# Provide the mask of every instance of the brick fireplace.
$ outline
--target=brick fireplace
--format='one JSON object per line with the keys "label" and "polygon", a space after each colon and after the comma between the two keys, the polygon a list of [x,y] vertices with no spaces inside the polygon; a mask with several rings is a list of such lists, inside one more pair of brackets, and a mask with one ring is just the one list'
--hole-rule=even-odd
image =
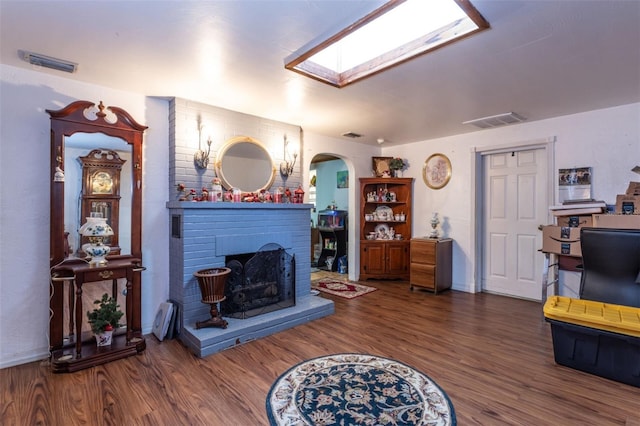
{"label": "brick fireplace", "polygon": [[[171,230],[170,251],[170,298],[180,305],[180,339],[198,356],[202,357],[239,344],[275,333],[333,313],[334,309],[332,301],[310,294],[310,232],[309,221],[311,204],[216,203],[202,202],[169,202],[167,206],[170,213]],[[266,244],[277,244],[295,258],[295,305],[243,319],[224,317],[230,323],[226,329],[207,328],[195,329],[195,322],[205,319],[209,316],[209,306],[202,303],[198,283],[193,273],[202,269],[225,266],[227,257],[257,252]]]}

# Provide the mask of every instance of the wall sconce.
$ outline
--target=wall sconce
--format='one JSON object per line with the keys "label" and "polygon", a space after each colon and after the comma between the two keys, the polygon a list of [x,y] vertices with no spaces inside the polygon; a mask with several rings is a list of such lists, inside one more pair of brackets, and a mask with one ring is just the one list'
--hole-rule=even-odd
{"label": "wall sconce", "polygon": [[207,140],[207,144],[208,148],[206,154],[202,149],[201,142],[203,130],[204,126],[199,126],[199,137],[198,135],[199,143],[198,149],[194,155],[194,163],[197,168],[202,169],[206,169],[208,165],[209,161],[210,152],[212,141],[210,135]]}
{"label": "wall sconce", "polygon": [[293,149],[293,153],[289,152],[288,145],[289,147],[289,141],[286,135],[284,135],[284,157],[283,155],[285,161],[281,162],[280,167],[280,173],[283,177],[287,177],[293,174],[296,161],[298,155],[297,150]]}

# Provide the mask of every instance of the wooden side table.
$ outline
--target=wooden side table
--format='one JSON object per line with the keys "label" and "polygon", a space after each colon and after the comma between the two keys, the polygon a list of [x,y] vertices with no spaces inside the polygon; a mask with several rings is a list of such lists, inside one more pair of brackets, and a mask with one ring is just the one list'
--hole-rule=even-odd
{"label": "wooden side table", "polygon": [[453,240],[448,238],[412,238],[410,246],[410,288],[419,287],[430,290],[435,294],[441,291],[451,288],[452,282],[452,248]]}
{"label": "wooden side table", "polygon": [[[70,261],[62,264],[52,270],[52,283],[54,287],[54,296],[57,304],[62,303],[62,296],[61,285],[66,281],[70,281],[75,289],[75,307],[70,296],[69,300],[70,317],[75,314],[75,335],[69,345],[64,344],[61,326],[52,327],[58,331],[50,336],[51,358],[53,372],[71,372],[97,365],[142,352],[146,348],[146,343],[138,324],[135,324],[133,313],[134,305],[139,303],[140,282],[139,275],[145,268],[141,266],[138,259],[130,258],[110,260],[106,266],[91,266],[83,261]],[[126,334],[114,336],[113,342],[110,347],[96,347],[95,341],[82,341],[82,325],[86,318],[82,301],[83,286],[96,282],[112,280],[115,292],[117,279],[126,279]],[[61,317],[56,320],[61,323]],[[71,325],[74,320],[70,319]]]}

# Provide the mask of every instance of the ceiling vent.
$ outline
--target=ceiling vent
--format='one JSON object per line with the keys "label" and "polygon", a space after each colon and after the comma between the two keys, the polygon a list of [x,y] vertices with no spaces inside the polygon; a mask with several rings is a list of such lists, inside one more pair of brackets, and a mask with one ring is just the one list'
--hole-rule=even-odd
{"label": "ceiling vent", "polygon": [[522,122],[527,119],[513,112],[509,112],[492,116],[476,119],[463,122],[463,124],[470,124],[483,129],[497,127],[505,125],[517,123]]}
{"label": "ceiling vent", "polygon": [[31,52],[23,51],[19,51],[19,54],[22,59],[28,62],[33,65],[70,73],[74,73],[77,69],[78,64],[71,62],[47,56]]}
{"label": "ceiling vent", "polygon": [[347,132],[342,134],[342,136],[348,137],[351,138],[359,138],[363,136],[364,135],[360,134],[353,132]]}

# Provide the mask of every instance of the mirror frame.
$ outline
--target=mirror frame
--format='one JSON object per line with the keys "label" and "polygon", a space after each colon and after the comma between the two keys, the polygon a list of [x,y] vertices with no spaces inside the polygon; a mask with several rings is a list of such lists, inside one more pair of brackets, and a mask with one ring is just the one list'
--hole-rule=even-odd
{"label": "mirror frame", "polygon": [[[51,125],[50,228],[50,268],[65,261],[64,232],[64,178],[60,179],[60,172],[64,173],[64,162],[65,138],[77,133],[101,133],[124,140],[132,149],[132,179],[131,226],[131,253],[115,256],[122,258],[132,257],[142,260],[142,240],[141,236],[142,220],[142,151],[143,133],[148,127],[137,123],[125,110],[113,106],[105,107],[101,100],[99,105],[89,101],[76,101],[59,110],[45,110],[50,116]],[[92,107],[98,108],[96,112],[90,112],[96,117],[93,121],[84,113]]]}
{"label": "mirror frame", "polygon": [[223,187],[228,190],[235,187],[226,179],[222,170],[222,162],[226,153],[233,147],[241,143],[249,143],[255,145],[264,151],[271,164],[271,175],[266,184],[256,189],[252,188],[250,189],[240,188],[241,191],[245,193],[254,192],[261,192],[262,190],[266,190],[270,188],[275,180],[276,174],[276,168],[272,156],[262,143],[256,139],[246,136],[240,136],[229,139],[218,152],[216,157],[215,168],[216,175],[220,178]]}

